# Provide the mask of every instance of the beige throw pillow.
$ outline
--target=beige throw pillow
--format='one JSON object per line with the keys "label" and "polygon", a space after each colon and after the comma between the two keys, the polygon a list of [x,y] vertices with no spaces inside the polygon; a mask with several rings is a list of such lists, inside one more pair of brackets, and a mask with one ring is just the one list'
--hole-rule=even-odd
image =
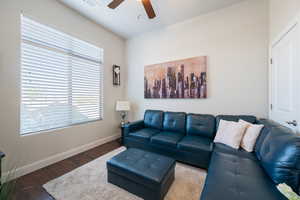
{"label": "beige throw pillow", "polygon": [[216,136],[214,140],[215,143],[222,143],[236,149],[239,149],[241,141],[244,135],[246,129],[248,125],[243,123],[235,122],[230,121],[220,120],[219,127]]}
{"label": "beige throw pillow", "polygon": [[265,125],[260,125],[252,124],[243,120],[239,120],[239,123],[243,123],[243,124],[247,125],[247,128],[243,138],[242,139],[241,143],[241,147],[245,150],[249,152],[253,152],[254,147],[256,143],[256,141],[261,131],[264,126]]}

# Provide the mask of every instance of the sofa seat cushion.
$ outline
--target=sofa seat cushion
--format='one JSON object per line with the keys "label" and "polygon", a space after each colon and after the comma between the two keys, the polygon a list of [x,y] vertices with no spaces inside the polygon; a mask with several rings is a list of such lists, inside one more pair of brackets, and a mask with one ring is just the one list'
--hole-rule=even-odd
{"label": "sofa seat cushion", "polygon": [[153,144],[166,145],[171,147],[175,147],[176,149],[177,144],[184,136],[183,134],[174,132],[161,132],[151,137],[151,143]]}
{"label": "sofa seat cushion", "polygon": [[148,140],[146,141],[150,140],[151,137],[156,134],[160,132],[158,129],[144,128],[145,129],[141,129],[137,131],[131,133],[128,135],[137,139],[146,140]]}
{"label": "sofa seat cushion", "polygon": [[208,153],[212,152],[213,148],[213,140],[206,137],[194,136],[185,136],[177,145],[179,149],[185,151],[189,152]]}
{"label": "sofa seat cushion", "polygon": [[215,151],[219,152],[233,155],[238,156],[242,158],[246,158],[251,159],[255,161],[257,160],[257,158],[255,154],[256,153],[251,153],[244,150],[240,148],[241,149],[235,149],[224,144],[220,143],[215,143],[214,146],[214,151]]}
{"label": "sofa seat cushion", "polygon": [[219,152],[214,151],[212,155],[204,188],[201,195],[201,200],[229,199],[230,200],[238,199],[247,200],[261,199],[266,200],[287,200],[277,189],[274,183],[263,170],[258,161],[250,159],[239,157],[235,155]]}

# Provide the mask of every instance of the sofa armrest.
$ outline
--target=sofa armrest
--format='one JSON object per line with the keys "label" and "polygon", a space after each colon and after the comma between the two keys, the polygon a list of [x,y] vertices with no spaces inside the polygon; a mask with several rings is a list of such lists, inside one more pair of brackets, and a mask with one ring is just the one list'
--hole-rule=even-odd
{"label": "sofa armrest", "polygon": [[140,129],[144,128],[144,121],[142,120],[138,121],[137,121],[129,123],[124,126],[124,135],[125,137],[129,135],[130,132],[136,131]]}

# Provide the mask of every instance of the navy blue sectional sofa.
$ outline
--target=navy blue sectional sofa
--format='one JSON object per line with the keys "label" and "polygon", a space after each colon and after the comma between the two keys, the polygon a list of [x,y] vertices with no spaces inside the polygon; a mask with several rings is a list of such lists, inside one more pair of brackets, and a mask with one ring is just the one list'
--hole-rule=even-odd
{"label": "navy blue sectional sofa", "polygon": [[[207,169],[208,173],[203,191],[200,198],[202,200],[218,200],[222,199],[231,200],[284,200],[288,199],[277,190],[276,185],[280,183],[287,183],[295,192],[299,194],[300,176],[300,137],[291,132],[291,130],[269,120],[263,119],[259,120],[254,116],[248,116],[242,115],[238,116],[220,115],[216,117],[212,115],[194,114],[188,114],[181,112],[166,112],[154,110],[146,110],[143,120],[127,124],[124,130],[124,145],[129,148],[134,147],[169,156],[179,161],[199,167]],[[237,121],[240,119],[253,123],[264,124],[264,127],[256,143],[255,149],[252,154],[241,149],[237,150],[220,143],[213,143],[218,125],[221,119],[232,121]]]}

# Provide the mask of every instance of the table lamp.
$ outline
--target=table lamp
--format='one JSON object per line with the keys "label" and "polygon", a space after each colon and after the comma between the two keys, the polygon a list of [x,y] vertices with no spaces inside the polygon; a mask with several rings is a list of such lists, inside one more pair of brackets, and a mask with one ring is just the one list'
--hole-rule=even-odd
{"label": "table lamp", "polygon": [[121,119],[121,123],[122,127],[126,122],[125,121],[125,119],[127,115],[127,113],[130,109],[130,102],[128,101],[117,101],[116,106],[116,111],[120,112]]}

